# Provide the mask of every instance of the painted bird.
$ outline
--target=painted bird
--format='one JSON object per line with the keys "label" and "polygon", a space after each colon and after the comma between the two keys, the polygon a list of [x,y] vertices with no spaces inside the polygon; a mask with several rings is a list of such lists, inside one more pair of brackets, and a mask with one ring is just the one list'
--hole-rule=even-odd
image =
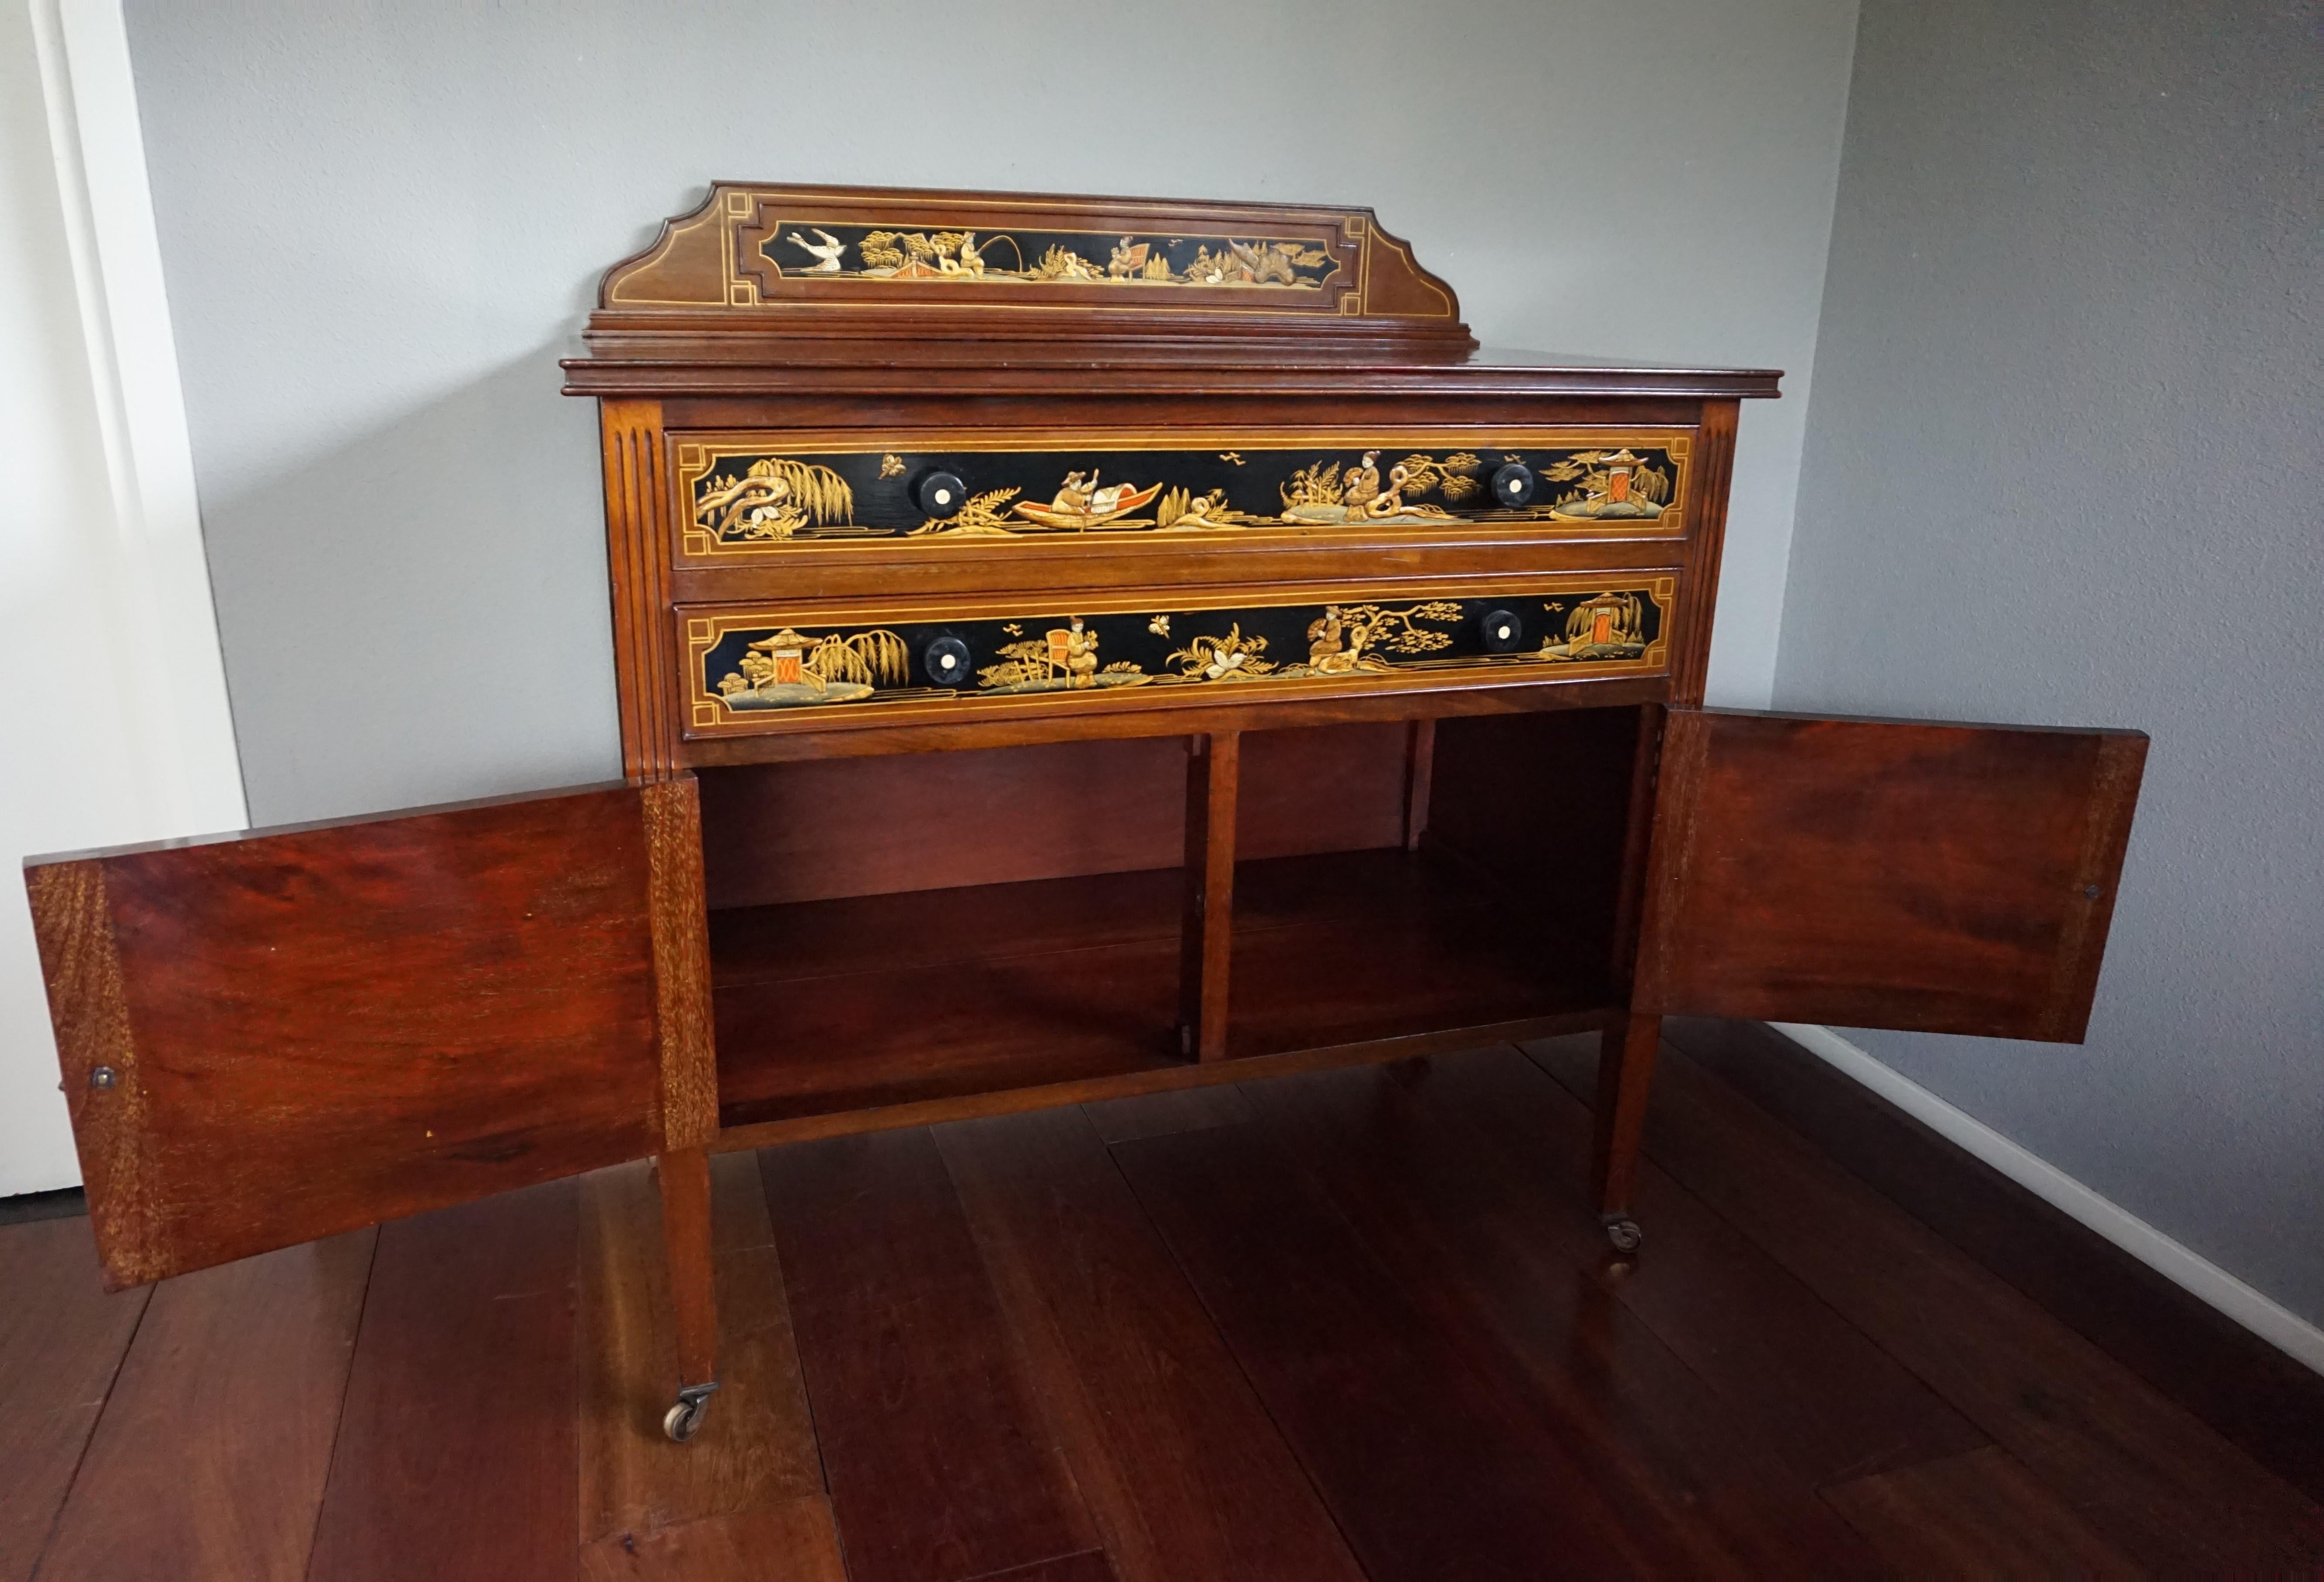
{"label": "painted bird", "polygon": [[818,258],[821,262],[804,271],[810,273],[835,273],[841,271],[841,257],[847,244],[827,232],[816,227],[808,227],[823,239],[820,245],[808,242],[795,231],[789,235],[788,241]]}

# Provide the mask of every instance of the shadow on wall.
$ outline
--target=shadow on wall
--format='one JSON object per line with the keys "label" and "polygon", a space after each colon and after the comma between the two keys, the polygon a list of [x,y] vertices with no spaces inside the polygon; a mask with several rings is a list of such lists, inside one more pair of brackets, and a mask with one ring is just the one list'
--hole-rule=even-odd
{"label": "shadow on wall", "polygon": [[245,492],[204,503],[204,526],[253,823],[281,823],[585,782],[621,772],[594,402],[560,396],[562,337],[431,403]]}

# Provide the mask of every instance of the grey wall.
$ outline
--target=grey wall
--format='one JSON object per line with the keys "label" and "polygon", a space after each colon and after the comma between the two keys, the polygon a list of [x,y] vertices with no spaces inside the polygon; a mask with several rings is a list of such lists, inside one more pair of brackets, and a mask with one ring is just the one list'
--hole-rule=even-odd
{"label": "grey wall", "polygon": [[[1148,6],[908,0],[676,5],[128,2],[130,32],[239,741],[254,818],[298,819],[595,777],[618,765],[593,411],[558,396],[558,370],[601,272],[718,178],[963,186],[1368,203],[1461,291],[1469,320],[1489,344],[1790,367],[1800,392],[1813,349],[1856,0],[1450,0],[1437,5],[1221,0]],[[1713,687],[1724,696],[1763,699],[1770,683],[1803,406],[1796,398],[1746,409]]]}
{"label": "grey wall", "polygon": [[1778,706],[2145,728],[2154,740],[2089,1040],[2079,1049],[1874,1033],[1856,1036],[1882,1059],[2312,1320],[2324,1321],[2324,271],[2319,271],[2319,36],[2310,5],[1868,0],[1860,30],[1777,673]]}

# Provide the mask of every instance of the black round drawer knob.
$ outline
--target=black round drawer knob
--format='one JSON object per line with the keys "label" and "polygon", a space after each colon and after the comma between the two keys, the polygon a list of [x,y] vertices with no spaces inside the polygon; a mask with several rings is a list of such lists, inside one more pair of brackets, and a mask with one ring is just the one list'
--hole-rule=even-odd
{"label": "black round drawer knob", "polygon": [[923,669],[931,683],[942,686],[958,686],[966,684],[973,670],[971,651],[965,642],[956,637],[944,636],[932,639],[925,648],[922,657]]}
{"label": "black round drawer knob", "polygon": [[947,519],[957,514],[965,502],[966,492],[963,482],[956,474],[943,471],[933,471],[919,478],[914,487],[915,500],[920,510],[930,518]]}
{"label": "black round drawer knob", "polygon": [[1492,493],[1498,504],[1507,508],[1518,508],[1530,502],[1536,489],[1536,476],[1532,470],[1520,464],[1508,464],[1497,470],[1491,479]]}
{"label": "black round drawer knob", "polygon": [[1504,609],[1494,609],[1486,612],[1482,619],[1480,631],[1482,646],[1489,653],[1508,653],[1519,649],[1524,644],[1524,627],[1522,620],[1516,612]]}

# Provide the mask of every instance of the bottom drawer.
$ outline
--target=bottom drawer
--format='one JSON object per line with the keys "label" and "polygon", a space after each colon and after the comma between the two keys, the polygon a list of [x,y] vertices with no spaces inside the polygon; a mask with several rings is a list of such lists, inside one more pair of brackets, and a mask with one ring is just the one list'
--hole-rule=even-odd
{"label": "bottom drawer", "polygon": [[1339,584],[1191,604],[1166,592],[1084,596],[1068,608],[1052,595],[886,604],[702,605],[677,607],[689,738],[1006,714],[1180,706],[1201,701],[1483,685],[1667,673],[1676,575],[1600,574],[1388,587]]}

